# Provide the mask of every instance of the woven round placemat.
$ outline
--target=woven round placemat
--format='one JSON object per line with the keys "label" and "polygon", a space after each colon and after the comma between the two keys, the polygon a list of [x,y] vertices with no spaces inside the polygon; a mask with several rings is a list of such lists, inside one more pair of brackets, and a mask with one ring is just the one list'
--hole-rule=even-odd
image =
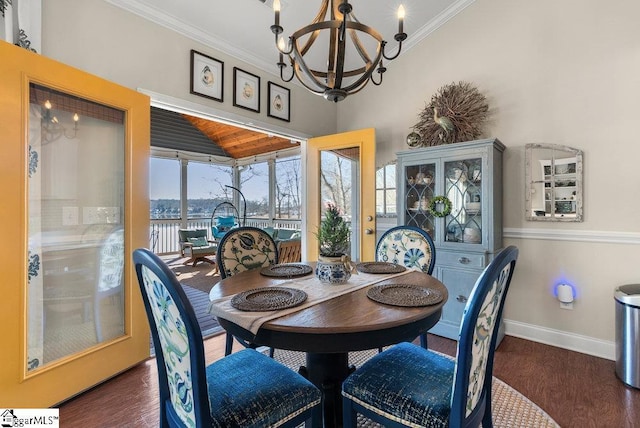
{"label": "woven round placemat", "polygon": [[357,270],[364,273],[380,274],[397,273],[405,272],[406,268],[405,267],[397,264],[386,262],[363,262],[356,265]]}
{"label": "woven round placemat", "polygon": [[231,305],[235,308],[244,311],[265,311],[278,310],[297,306],[303,303],[307,298],[307,294],[301,290],[285,287],[263,287],[239,293],[231,299]]}
{"label": "woven round placemat", "polygon": [[442,301],[443,297],[439,291],[428,288],[410,284],[385,284],[371,287],[368,291],[367,296],[371,299],[380,303],[396,306],[411,307],[415,307],[433,305]]}
{"label": "woven round placemat", "polygon": [[260,272],[262,276],[275,277],[280,277],[289,278],[302,276],[307,275],[313,272],[313,270],[311,266],[303,264],[285,263],[281,264],[272,265],[262,268]]}

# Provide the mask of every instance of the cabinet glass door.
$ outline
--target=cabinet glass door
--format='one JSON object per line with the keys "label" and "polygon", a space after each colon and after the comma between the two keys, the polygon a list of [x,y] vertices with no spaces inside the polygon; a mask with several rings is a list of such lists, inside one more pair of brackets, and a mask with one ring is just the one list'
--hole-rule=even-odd
{"label": "cabinet glass door", "polygon": [[482,203],[483,199],[482,188],[482,158],[477,158],[444,162],[444,173],[445,195],[451,202],[451,211],[445,218],[445,241],[472,244],[482,244]]}
{"label": "cabinet glass door", "polygon": [[405,172],[406,181],[405,201],[405,222],[404,224],[421,228],[427,232],[435,242],[436,239],[435,217],[430,213],[429,208],[430,201],[435,195],[435,190],[437,185],[436,166],[435,162],[429,164],[415,165],[407,166]]}

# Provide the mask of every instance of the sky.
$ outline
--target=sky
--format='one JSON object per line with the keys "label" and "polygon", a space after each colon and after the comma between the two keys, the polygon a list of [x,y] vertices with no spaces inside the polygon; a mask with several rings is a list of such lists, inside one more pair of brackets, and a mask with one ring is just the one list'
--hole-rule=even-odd
{"label": "sky", "polygon": [[[230,168],[211,164],[190,161],[188,165],[188,197],[194,199],[205,199],[225,196],[223,190],[225,184],[231,185]],[[150,162],[150,180],[149,191],[151,200],[162,199],[180,199],[180,163],[178,159],[164,159],[151,157]],[[260,200],[268,195],[269,186],[266,163],[253,166],[247,173],[252,178],[242,186],[242,192],[247,200]]]}

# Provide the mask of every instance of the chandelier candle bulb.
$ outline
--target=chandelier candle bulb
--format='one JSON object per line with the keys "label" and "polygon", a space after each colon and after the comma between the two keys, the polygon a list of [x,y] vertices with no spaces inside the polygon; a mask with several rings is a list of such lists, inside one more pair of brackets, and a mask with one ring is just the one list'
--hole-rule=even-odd
{"label": "chandelier candle bulb", "polygon": [[398,7],[398,11],[397,14],[399,22],[398,33],[403,33],[403,25],[405,14],[405,10],[402,4]]}
{"label": "chandelier candle bulb", "polygon": [[281,7],[280,4],[280,0],[274,0],[273,4],[273,8],[275,13],[275,26],[279,26],[280,18],[280,11]]}

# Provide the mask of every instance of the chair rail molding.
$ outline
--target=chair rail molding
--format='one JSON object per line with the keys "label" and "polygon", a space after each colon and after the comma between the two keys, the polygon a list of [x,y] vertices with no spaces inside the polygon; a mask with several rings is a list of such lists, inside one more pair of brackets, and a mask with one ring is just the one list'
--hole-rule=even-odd
{"label": "chair rail molding", "polygon": [[584,242],[640,245],[640,233],[634,232],[605,231],[589,230],[557,229],[522,228],[503,228],[503,238],[528,239],[550,240],[559,241],[569,241]]}

